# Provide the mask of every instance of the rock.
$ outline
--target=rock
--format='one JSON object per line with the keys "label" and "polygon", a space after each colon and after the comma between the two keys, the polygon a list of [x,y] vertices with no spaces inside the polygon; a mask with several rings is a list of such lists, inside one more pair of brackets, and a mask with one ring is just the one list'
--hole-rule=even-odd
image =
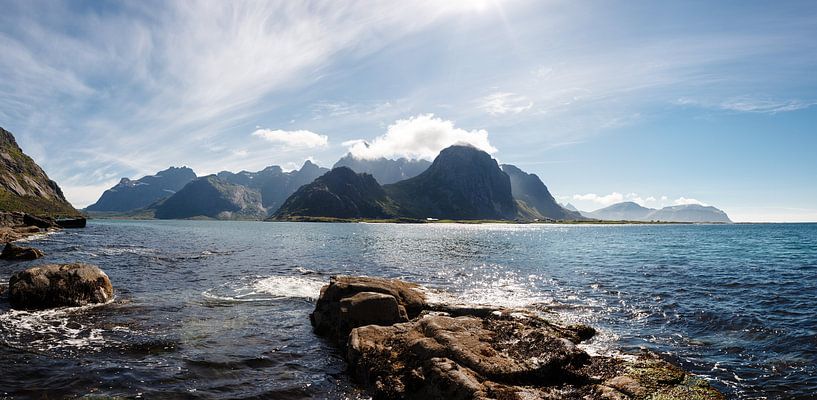
{"label": "rock", "polygon": [[596,330],[585,325],[562,326],[524,310],[497,309],[484,306],[429,304],[419,286],[397,280],[363,277],[335,276],[322,290],[311,319],[316,333],[329,337],[344,349],[349,371],[357,381],[369,389],[375,399],[612,399],[616,400],[649,399],[679,400],[683,399],[720,400],[723,396],[699,379],[655,356],[645,355],[633,361],[607,357],[591,357],[576,345],[594,335]]}
{"label": "rock", "polygon": [[12,243],[7,243],[6,245],[0,254],[0,259],[9,260],[32,260],[40,258],[44,256],[44,253],[38,249],[30,247],[26,247],[18,246]]}
{"label": "rock", "polygon": [[80,306],[97,303],[104,303],[112,300],[114,291],[108,276],[96,266],[87,264],[76,263],[74,264],[50,264],[37,266],[13,274],[9,281],[9,299],[12,307],[20,309],[41,309],[65,306]]}
{"label": "rock", "polygon": [[80,217],[79,218],[65,219],[59,219],[55,221],[56,225],[62,228],[85,228],[87,223],[86,218]]}
{"label": "rock", "polygon": [[45,217],[39,217],[28,214],[24,214],[23,221],[24,225],[34,226],[45,229],[57,226],[53,219]]}
{"label": "rock", "polygon": [[[427,307],[425,296],[418,285],[396,280],[367,277],[333,276],[330,280],[330,284],[323,287],[314,312],[309,316],[316,334],[327,336],[341,346],[345,345],[351,329],[361,325],[353,324],[349,326],[348,309],[345,317],[341,316],[341,301],[363,292],[384,294],[392,297],[398,306],[403,308],[407,319],[417,317],[422,310]],[[364,307],[354,313],[362,319],[356,323],[368,325],[367,321],[383,321],[392,319],[394,314],[376,317],[372,315],[365,317],[361,316],[367,306],[362,301],[390,303],[391,301],[383,298],[376,300],[370,295],[358,298],[354,304]],[[346,302],[347,306],[353,304]]]}

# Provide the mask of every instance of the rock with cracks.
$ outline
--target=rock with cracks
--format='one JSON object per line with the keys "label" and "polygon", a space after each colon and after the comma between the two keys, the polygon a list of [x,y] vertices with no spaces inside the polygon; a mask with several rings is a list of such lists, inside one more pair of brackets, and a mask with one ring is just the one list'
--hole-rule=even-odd
{"label": "rock with cracks", "polygon": [[108,276],[95,265],[76,263],[78,264],[50,264],[33,267],[13,274],[10,279],[8,288],[10,305],[14,308],[23,309],[42,309],[67,306],[81,306],[98,303],[105,303],[113,299],[114,291]]}
{"label": "rock with cracks", "polygon": [[377,399],[662,399],[723,399],[721,395],[702,380],[647,352],[632,362],[610,357],[592,357],[579,348],[579,344],[593,336],[595,330],[583,325],[564,326],[547,320],[527,311],[460,305],[430,304],[419,286],[397,280],[365,277],[336,276],[324,287],[311,318],[315,332],[334,341],[345,355],[351,375]]}
{"label": "rock with cracks", "polygon": [[7,243],[0,254],[0,259],[7,260],[32,260],[40,258],[44,256],[44,253],[38,249],[30,247],[26,247],[18,246],[12,243]]}

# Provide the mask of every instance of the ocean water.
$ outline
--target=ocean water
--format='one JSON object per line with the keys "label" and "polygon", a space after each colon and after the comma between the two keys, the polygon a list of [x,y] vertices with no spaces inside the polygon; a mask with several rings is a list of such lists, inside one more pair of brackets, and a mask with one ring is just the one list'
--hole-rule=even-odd
{"label": "ocean water", "polygon": [[334,274],[360,274],[401,278],[444,290],[465,301],[529,308],[563,320],[586,322],[601,331],[586,347],[589,352],[626,356],[650,349],[705,378],[733,399],[817,399],[817,224],[699,225],[442,225],[347,224],[179,221],[91,221],[85,230],[67,230],[30,241],[48,254],[43,260],[21,263],[0,262],[0,281],[6,281],[13,272],[38,263],[82,261],[97,264],[108,273],[117,291],[115,302],[106,305],[35,312],[14,311],[0,300],[0,397],[118,396],[152,398],[366,398],[344,375],[344,362],[331,346],[311,333],[308,317],[320,288]]}

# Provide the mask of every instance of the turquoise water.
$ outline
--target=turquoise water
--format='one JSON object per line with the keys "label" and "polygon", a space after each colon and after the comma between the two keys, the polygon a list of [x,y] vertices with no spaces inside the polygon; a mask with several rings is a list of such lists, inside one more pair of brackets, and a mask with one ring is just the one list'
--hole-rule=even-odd
{"label": "turquoise water", "polygon": [[48,254],[44,260],[16,264],[0,262],[0,279],[5,281],[12,272],[36,263],[82,261],[98,264],[109,274],[118,292],[116,302],[105,306],[32,313],[13,311],[0,301],[0,396],[37,397],[45,393],[190,398],[338,398],[362,396],[343,374],[344,363],[329,345],[313,335],[307,318],[319,289],[332,274],[360,274],[402,278],[445,290],[463,300],[529,308],[562,319],[586,322],[600,329],[601,334],[587,345],[588,352],[633,355],[644,349],[654,351],[706,378],[733,398],[815,398],[817,379],[817,224],[576,226],[572,225],[423,225],[167,221],[92,221],[85,230],[64,231],[31,242]]}

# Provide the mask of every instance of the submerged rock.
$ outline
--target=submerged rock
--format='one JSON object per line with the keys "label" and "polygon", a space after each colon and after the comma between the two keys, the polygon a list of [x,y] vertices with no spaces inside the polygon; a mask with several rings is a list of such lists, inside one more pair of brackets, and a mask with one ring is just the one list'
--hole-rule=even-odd
{"label": "submerged rock", "polygon": [[81,306],[91,304],[108,302],[112,299],[114,290],[108,277],[103,271],[96,266],[88,264],[76,263],[74,264],[50,264],[33,267],[13,274],[9,281],[9,299],[12,307],[20,309],[41,309],[66,306]]}
{"label": "submerged rock", "polygon": [[44,253],[38,249],[30,247],[26,247],[18,246],[12,243],[7,243],[6,245],[0,254],[0,259],[9,260],[32,260],[40,258],[44,256]]}
{"label": "submerged rock", "polygon": [[703,381],[652,355],[644,355],[634,361],[605,357],[591,357],[576,345],[594,335],[594,329],[583,325],[562,326],[525,311],[428,303],[419,286],[397,280],[363,277],[338,276],[331,278],[329,285],[324,286],[311,319],[316,333],[329,337],[344,348],[350,372],[357,381],[369,389],[376,399],[601,399],[723,399],[720,394]]}

